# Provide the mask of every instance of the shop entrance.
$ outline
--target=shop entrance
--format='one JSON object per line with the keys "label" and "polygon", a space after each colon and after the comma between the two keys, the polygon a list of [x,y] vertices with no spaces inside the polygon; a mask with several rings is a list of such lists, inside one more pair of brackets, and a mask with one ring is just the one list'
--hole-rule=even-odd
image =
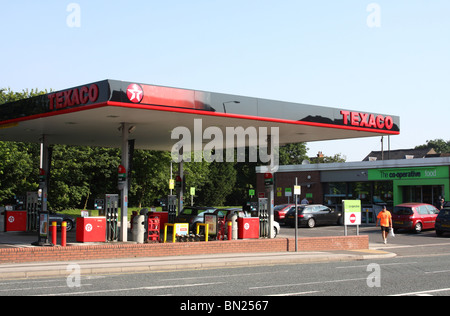
{"label": "shop entrance", "polygon": [[426,203],[434,205],[437,203],[439,198],[445,196],[444,185],[424,185],[422,186],[402,186],[402,193],[403,199],[402,203],[411,202],[422,203]]}

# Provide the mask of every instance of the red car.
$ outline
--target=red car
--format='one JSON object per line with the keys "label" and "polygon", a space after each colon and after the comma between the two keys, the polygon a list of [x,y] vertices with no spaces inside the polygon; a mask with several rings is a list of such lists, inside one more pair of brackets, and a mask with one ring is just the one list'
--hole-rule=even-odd
{"label": "red car", "polygon": [[279,223],[285,223],[285,218],[286,214],[291,208],[295,207],[295,204],[285,204],[281,205],[278,205],[274,207],[274,220],[278,222]]}
{"label": "red car", "polygon": [[440,211],[432,205],[423,203],[406,203],[395,206],[392,215],[393,227],[395,231],[400,229],[413,230],[418,233],[425,229],[435,229],[435,225],[436,219]]}

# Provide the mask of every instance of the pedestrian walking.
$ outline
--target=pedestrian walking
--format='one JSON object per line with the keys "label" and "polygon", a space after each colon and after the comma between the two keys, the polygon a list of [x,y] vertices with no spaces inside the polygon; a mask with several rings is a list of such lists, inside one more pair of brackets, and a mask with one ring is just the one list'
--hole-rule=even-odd
{"label": "pedestrian walking", "polygon": [[390,229],[392,229],[393,228],[392,223],[392,216],[390,212],[386,209],[386,206],[383,206],[383,210],[379,214],[378,213],[376,227],[380,223],[382,234],[384,244],[387,244],[387,237],[389,233]]}

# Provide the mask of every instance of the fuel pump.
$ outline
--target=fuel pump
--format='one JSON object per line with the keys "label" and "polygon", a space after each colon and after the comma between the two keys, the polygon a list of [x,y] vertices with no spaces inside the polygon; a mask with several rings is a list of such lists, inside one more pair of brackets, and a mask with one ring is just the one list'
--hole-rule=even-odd
{"label": "fuel pump", "polygon": [[37,231],[38,223],[39,201],[39,199],[38,192],[27,192],[26,208],[27,212],[27,231],[31,232],[35,232]]}
{"label": "fuel pump", "polygon": [[168,205],[167,203],[168,211],[168,222],[173,224],[175,221],[177,214],[176,215],[177,203],[177,196],[175,195],[169,195],[168,198]]}
{"label": "fuel pump", "polygon": [[266,198],[259,198],[258,203],[258,215],[260,222],[260,237],[261,237],[265,238],[270,237],[269,222],[269,218],[268,199]]}
{"label": "fuel pump", "polygon": [[106,241],[111,242],[118,241],[119,237],[118,220],[119,216],[118,211],[119,198],[118,194],[107,194],[105,197],[105,204],[106,210],[105,208],[106,218]]}

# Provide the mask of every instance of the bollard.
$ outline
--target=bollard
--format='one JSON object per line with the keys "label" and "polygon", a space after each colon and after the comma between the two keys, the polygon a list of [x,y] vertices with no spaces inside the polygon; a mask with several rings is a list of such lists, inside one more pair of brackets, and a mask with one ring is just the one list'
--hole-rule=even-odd
{"label": "bollard", "polygon": [[67,243],[66,244],[67,230],[67,222],[63,221],[61,225],[61,245],[62,247],[66,247]]}
{"label": "bollard", "polygon": [[199,235],[200,230],[199,232],[200,226],[206,227],[205,228],[205,242],[208,242],[209,234],[209,224],[197,223],[196,230],[197,235]]}
{"label": "bollard", "polygon": [[232,221],[228,221],[228,239],[229,241],[232,240],[232,235],[233,231],[232,226],[233,225]]}
{"label": "bollard", "polygon": [[52,242],[53,246],[56,246],[57,244],[57,222],[52,222],[51,233],[52,231]]}

